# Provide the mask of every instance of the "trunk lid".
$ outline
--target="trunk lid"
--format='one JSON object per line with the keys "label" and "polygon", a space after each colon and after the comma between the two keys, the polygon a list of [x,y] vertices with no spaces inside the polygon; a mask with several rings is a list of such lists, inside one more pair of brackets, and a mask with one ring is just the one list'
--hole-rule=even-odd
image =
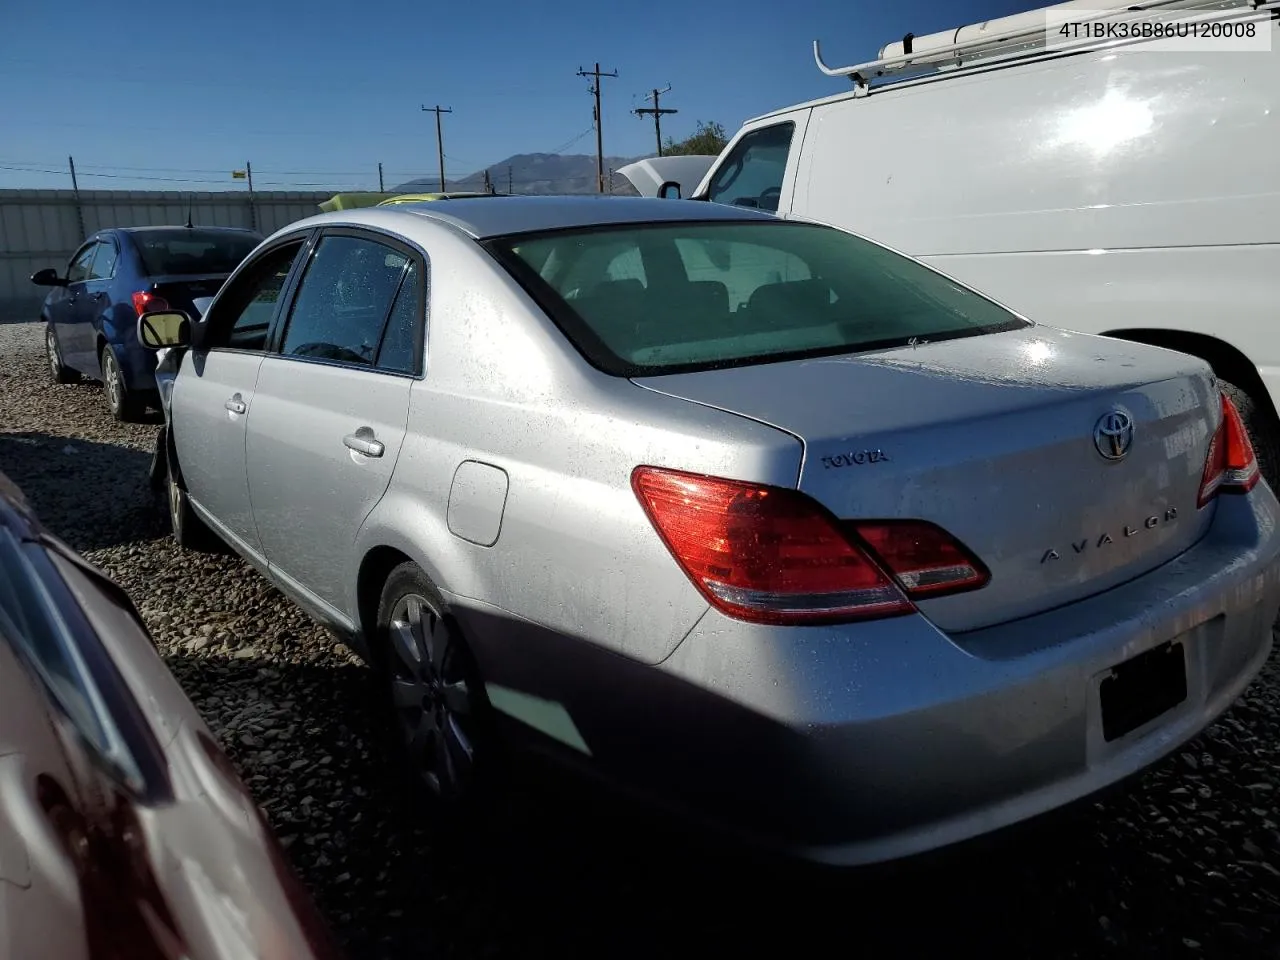
{"label": "trunk lid", "polygon": [[191,312],[194,298],[215,296],[230,274],[167,275],[149,277],[147,289],[164,299],[174,309]]}
{"label": "trunk lid", "polygon": [[[945,631],[962,632],[1033,614],[1101,592],[1151,570],[1186,550],[1205,533],[1213,508],[1196,509],[1209,442],[1221,416],[1217,387],[1209,366],[1197,358],[1151,346],[1039,327],[1016,331],[876,352],[635,379],[636,385],[768,423],[801,439],[805,449],[798,486],[841,518],[914,518],[937,522],[985,562],[992,581],[979,591],[920,602],[920,609]],[[1121,460],[1106,459],[1098,446],[1110,449],[1106,434],[1095,440],[1095,428],[1116,409],[1128,415],[1133,425],[1130,447]]]}

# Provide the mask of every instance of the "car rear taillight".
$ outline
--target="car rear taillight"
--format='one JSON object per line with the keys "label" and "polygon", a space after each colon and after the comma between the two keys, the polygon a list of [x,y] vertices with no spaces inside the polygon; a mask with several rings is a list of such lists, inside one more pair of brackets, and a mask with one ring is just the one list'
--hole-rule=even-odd
{"label": "car rear taillight", "polygon": [[167,310],[170,306],[165,299],[149,291],[135,291],[132,295],[132,302],[137,316],[141,317],[144,313]]}
{"label": "car rear taillight", "polygon": [[916,609],[910,596],[932,596],[955,589],[970,589],[986,582],[986,572],[948,534],[931,524],[897,521],[845,525],[805,494],[792,490],[651,467],[639,467],[633,472],[632,485],[646,513],[678,564],[713,606],[732,617],[753,622],[777,624],[829,623],[902,615]]}
{"label": "car rear taillight", "polygon": [[989,581],[989,574],[984,565],[948,533],[932,523],[913,520],[891,520],[887,521],[855,521],[851,526],[885,568],[892,572],[910,598],[917,599],[981,588]]}
{"label": "car rear taillight", "polygon": [[1248,493],[1256,484],[1261,474],[1255,452],[1237,408],[1226,394],[1221,394],[1222,420],[1210,443],[1198,499],[1198,506],[1203,507],[1219,493]]}

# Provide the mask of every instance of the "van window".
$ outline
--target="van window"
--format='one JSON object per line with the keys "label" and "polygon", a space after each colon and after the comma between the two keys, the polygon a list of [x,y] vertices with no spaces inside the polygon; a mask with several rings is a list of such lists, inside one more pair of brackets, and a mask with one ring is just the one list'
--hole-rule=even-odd
{"label": "van window", "polygon": [[794,131],[794,123],[785,122],[751,132],[743,136],[714,174],[708,189],[708,199],[713,202],[755,208],[775,213],[778,209],[786,166]]}
{"label": "van window", "polygon": [[[1027,322],[925,265],[849,233],[824,226],[744,214],[751,219],[611,225],[493,239],[486,244],[525,287],[566,336],[598,368],[618,376],[651,375],[889,348],[917,341],[938,341],[1020,328]],[[622,262],[634,262],[644,269],[628,276],[615,269]]]}

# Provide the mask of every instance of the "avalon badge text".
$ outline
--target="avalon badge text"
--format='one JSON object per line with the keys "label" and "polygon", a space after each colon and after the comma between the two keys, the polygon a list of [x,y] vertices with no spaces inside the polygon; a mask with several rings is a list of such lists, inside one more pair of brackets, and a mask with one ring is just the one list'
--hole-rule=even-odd
{"label": "avalon badge text", "polygon": [[[1167,525],[1177,519],[1178,513],[1177,508],[1169,507],[1162,516],[1158,515],[1147,516],[1140,524],[1126,524],[1118,535],[1119,539],[1126,539],[1148,530],[1154,529],[1162,525]],[[1110,532],[1104,532],[1095,537],[1087,537],[1070,544],[1070,552],[1080,554],[1102,548],[1116,541]],[[1066,550],[1060,552],[1055,547],[1045,551],[1040,562],[1044,563],[1061,559]]]}

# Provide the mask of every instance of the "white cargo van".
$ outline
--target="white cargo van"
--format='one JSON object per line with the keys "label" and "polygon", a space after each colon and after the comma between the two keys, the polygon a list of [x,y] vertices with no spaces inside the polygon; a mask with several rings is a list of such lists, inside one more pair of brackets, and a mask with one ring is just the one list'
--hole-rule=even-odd
{"label": "white cargo van", "polygon": [[815,42],[814,55],[824,72],[854,81],[847,92],[747,121],[704,177],[692,196],[842,226],[919,258],[1041,323],[1166,346],[1209,360],[1246,415],[1267,477],[1280,488],[1280,141],[1280,4],[1238,0],[1147,2],[1114,9],[1114,17],[1133,19],[1132,8],[1229,24],[1231,36],[1251,31],[1261,52],[1219,52],[1133,39],[1077,42],[1061,48],[1046,41],[1046,14],[1105,22],[1098,0],[1077,2],[892,44],[873,63],[827,68]]}

